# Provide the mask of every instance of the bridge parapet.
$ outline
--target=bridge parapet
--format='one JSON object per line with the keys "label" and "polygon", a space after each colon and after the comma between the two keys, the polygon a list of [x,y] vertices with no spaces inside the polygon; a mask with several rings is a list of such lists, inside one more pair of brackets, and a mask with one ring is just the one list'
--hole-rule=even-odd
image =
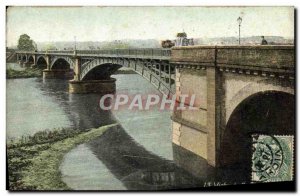
{"label": "bridge parapet", "polygon": [[224,67],[242,69],[249,69],[261,71],[288,72],[294,72],[294,67],[295,57],[294,46],[290,45],[264,45],[260,46],[205,46],[183,47],[176,47],[172,49],[171,63],[183,65],[198,65]]}

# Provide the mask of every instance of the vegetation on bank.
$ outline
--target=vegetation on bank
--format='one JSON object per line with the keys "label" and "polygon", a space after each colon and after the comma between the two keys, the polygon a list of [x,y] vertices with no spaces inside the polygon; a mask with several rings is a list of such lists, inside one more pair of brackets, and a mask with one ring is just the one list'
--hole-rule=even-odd
{"label": "vegetation on bank", "polygon": [[115,124],[109,125],[94,129],[83,131],[68,129],[63,129],[51,131],[45,131],[39,132],[32,136],[24,137],[18,140],[12,140],[7,142],[7,157],[9,181],[9,190],[67,190],[71,189],[61,180],[61,174],[59,168],[65,154],[77,145],[83,143],[87,142],[101,135],[111,127],[117,125]]}
{"label": "vegetation on bank", "polygon": [[23,70],[15,70],[11,68],[8,68],[6,71],[6,77],[7,79],[24,78],[38,77],[42,77],[42,70],[37,68],[27,68]]}

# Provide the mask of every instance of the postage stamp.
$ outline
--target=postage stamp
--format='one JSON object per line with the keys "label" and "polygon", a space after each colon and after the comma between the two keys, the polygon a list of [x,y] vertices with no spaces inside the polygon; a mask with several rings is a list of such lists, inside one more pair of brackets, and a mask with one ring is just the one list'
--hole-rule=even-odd
{"label": "postage stamp", "polygon": [[252,182],[264,182],[287,181],[291,181],[293,178],[293,154],[294,148],[293,144],[294,140],[294,136],[280,135],[252,135],[253,140],[252,147]]}

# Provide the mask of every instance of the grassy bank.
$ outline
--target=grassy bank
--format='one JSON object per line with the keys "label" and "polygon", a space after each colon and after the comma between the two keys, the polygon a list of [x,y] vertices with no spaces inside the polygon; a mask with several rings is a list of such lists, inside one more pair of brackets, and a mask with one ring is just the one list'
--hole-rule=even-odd
{"label": "grassy bank", "polygon": [[41,69],[33,68],[27,68],[24,70],[16,70],[9,68],[6,71],[6,77],[7,79],[24,78],[38,77],[42,77],[42,71]]}
{"label": "grassy bank", "polygon": [[63,129],[59,131],[53,131],[51,132],[47,131],[41,132],[31,137],[24,139],[24,137],[18,141],[10,141],[7,145],[7,153],[9,176],[10,190],[67,190],[71,189],[61,180],[61,174],[59,170],[59,167],[65,154],[77,145],[83,143],[87,142],[101,135],[111,127],[117,124],[113,124],[111,125],[105,126],[87,131],[69,130]]}

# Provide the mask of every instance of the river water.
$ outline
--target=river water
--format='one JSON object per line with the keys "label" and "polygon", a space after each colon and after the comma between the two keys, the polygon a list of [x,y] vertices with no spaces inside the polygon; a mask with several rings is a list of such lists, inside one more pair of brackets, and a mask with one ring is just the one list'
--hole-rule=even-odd
{"label": "river water", "polygon": [[[68,94],[68,81],[55,79],[47,80],[40,78],[30,78],[26,79],[7,79],[7,138],[17,138],[23,135],[31,135],[41,130],[65,127],[84,129],[94,128],[117,122],[121,124],[112,128],[99,137],[88,143],[79,145],[66,154],[60,167],[63,181],[71,188],[77,190],[151,190],[188,187],[196,185],[194,177],[175,165],[173,161],[173,149],[171,139],[171,130],[170,111],[162,111],[157,108],[148,111],[130,110],[125,108],[115,111],[104,111],[99,108],[100,95],[94,94]],[[145,95],[158,92],[150,83],[137,74],[126,74],[122,75],[113,75],[117,80],[117,93],[132,95],[139,94]],[[21,69],[15,64],[10,64],[6,66],[15,69]]]}
{"label": "river water", "polygon": [[[25,135],[29,135],[41,130],[65,127],[70,127],[80,129],[96,128],[101,126],[119,122],[120,125],[113,127],[101,136],[87,143],[79,145],[66,154],[60,166],[63,181],[71,188],[75,190],[150,190],[173,189],[203,186],[204,182],[174,163],[174,147],[172,143],[172,136],[170,116],[170,111],[162,111],[156,108],[146,111],[133,111],[125,108],[117,111],[104,111],[99,108],[100,95],[94,94],[68,94],[68,81],[52,79],[46,80],[39,78],[30,78],[28,79],[7,79],[7,138],[16,138]],[[117,93],[133,95],[138,94],[146,95],[152,93],[158,93],[156,89],[147,81],[137,74],[126,74],[122,75],[113,75],[116,79]],[[7,65],[11,67],[18,67],[15,65]]]}

